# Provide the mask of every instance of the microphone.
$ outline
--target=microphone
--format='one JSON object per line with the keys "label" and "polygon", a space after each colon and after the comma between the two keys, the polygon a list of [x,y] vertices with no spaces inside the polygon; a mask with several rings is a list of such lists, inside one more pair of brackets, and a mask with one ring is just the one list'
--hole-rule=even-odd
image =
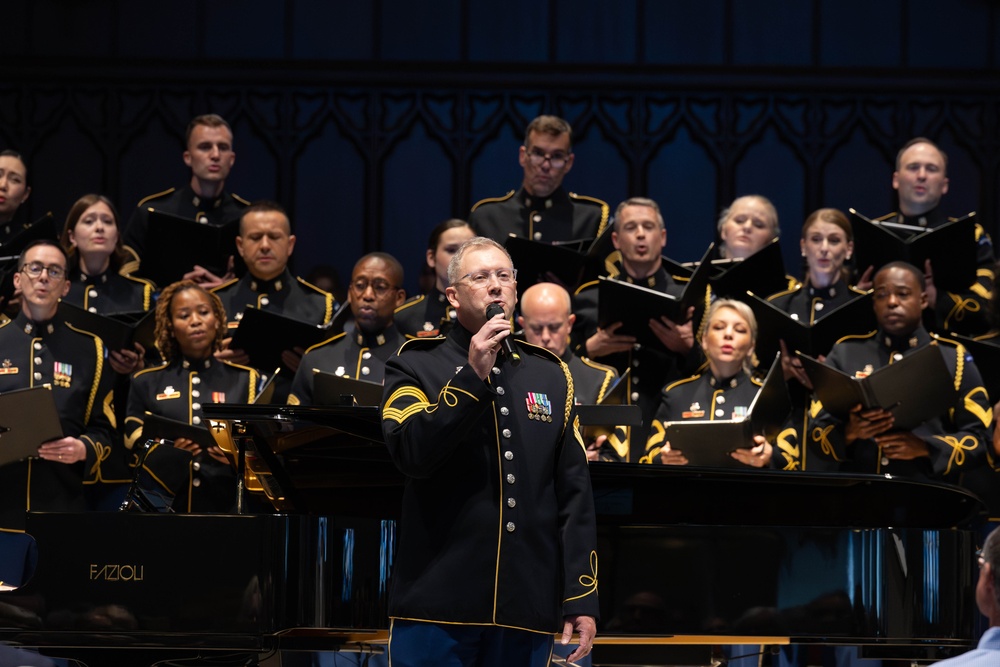
{"label": "microphone", "polygon": [[[514,347],[509,335],[503,339],[501,343],[503,350],[510,361],[511,365],[516,366],[521,362],[521,357]],[[495,303],[490,303],[486,309],[486,316],[488,320],[493,318],[498,315],[505,315],[502,307]]]}

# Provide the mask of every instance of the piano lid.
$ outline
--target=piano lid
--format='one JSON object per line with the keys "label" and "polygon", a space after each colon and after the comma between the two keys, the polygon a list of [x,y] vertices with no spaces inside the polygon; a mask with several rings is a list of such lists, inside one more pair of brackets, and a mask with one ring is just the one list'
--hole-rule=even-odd
{"label": "piano lid", "polygon": [[816,473],[747,469],[712,469],[618,463],[591,462],[590,469],[599,522],[642,524],[769,525],[946,529],[970,525],[986,511],[984,503],[970,491],[954,485],[889,476],[837,473]]}

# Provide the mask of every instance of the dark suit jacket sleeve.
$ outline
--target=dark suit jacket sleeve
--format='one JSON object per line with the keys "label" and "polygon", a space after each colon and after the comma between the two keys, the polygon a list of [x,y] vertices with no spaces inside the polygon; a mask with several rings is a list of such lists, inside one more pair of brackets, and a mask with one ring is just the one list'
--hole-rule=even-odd
{"label": "dark suit jacket sleeve", "polygon": [[[927,444],[930,451],[929,455],[935,476],[954,480],[961,471],[982,464],[985,460],[987,447],[992,447],[993,410],[979,372],[971,357],[962,346],[941,345],[941,350],[953,374],[957,394],[954,406],[949,411],[950,419],[938,428],[929,428],[926,422],[912,432]],[[937,419],[931,423],[937,425]]]}
{"label": "dark suit jacket sleeve", "polygon": [[596,548],[595,510],[585,449],[579,430],[575,408],[563,436],[556,473],[556,490],[560,512],[560,535],[563,558],[564,590],[563,616],[582,615],[598,616],[597,582],[598,562]]}
{"label": "dark suit jacket sleeve", "polygon": [[495,393],[475,372],[470,366],[466,365],[439,390],[419,376],[432,377],[429,369],[416,370],[408,361],[409,355],[396,355],[387,362],[382,413],[383,433],[391,456],[398,469],[409,477],[421,478],[429,476],[445,462],[469,430],[473,428],[491,405]]}
{"label": "dark suit jacket sleeve", "polygon": [[91,482],[101,479],[100,467],[102,463],[117,454],[112,452],[121,445],[116,443],[117,438],[116,419],[114,412],[113,395],[114,373],[107,361],[103,344],[95,338],[97,361],[97,372],[92,385],[91,401],[84,430],[78,437],[86,446],[86,459],[84,471],[84,482]]}

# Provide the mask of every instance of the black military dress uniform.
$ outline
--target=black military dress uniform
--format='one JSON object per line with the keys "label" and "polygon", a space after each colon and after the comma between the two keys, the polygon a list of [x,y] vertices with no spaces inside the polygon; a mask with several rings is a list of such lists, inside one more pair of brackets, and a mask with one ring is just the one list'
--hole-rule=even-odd
{"label": "black military dress uniform", "polygon": [[64,436],[78,437],[87,446],[86,461],[69,465],[34,458],[0,467],[0,529],[23,531],[25,511],[85,511],[84,485],[102,482],[102,465],[111,453],[115,426],[112,402],[112,373],[106,361],[104,345],[98,337],[68,325],[58,314],[49,322],[33,322],[23,312],[0,326],[0,393],[45,385],[51,385]]}
{"label": "black military dress uniform", "polygon": [[394,312],[394,324],[406,339],[419,338],[429,338],[447,334],[457,317],[457,313],[447,300],[446,295],[434,287],[427,295],[418,295],[409,299]]}
{"label": "black military dress uniform", "polygon": [[[156,288],[153,283],[145,279],[123,274],[111,269],[99,275],[91,276],[84,273],[77,264],[68,274],[70,288],[68,294],[61,300],[94,313],[105,315],[148,311],[153,307]],[[104,482],[122,484],[131,481],[132,475],[127,465],[127,453],[124,449],[120,434],[116,433],[114,446],[104,465]],[[117,423],[123,423],[126,413],[130,376],[114,374],[114,401]],[[154,350],[147,350],[147,357],[159,359]]]}
{"label": "black military dress uniform", "polygon": [[860,377],[899,360],[928,345],[937,345],[953,379],[957,394],[954,405],[944,414],[932,416],[912,432],[929,447],[930,456],[908,461],[891,460],[882,456],[880,449],[873,440],[857,440],[849,446],[845,443],[843,422],[820,407],[809,423],[809,437],[818,455],[837,462],[841,471],[899,475],[920,479],[931,479],[960,484],[965,471],[984,465],[986,458],[986,448],[992,446],[992,407],[978,370],[965,348],[955,342],[929,334],[921,327],[909,336],[899,338],[887,335],[880,330],[864,336],[849,336],[836,343],[826,361],[830,366]]}
{"label": "black military dress uniform", "polygon": [[[686,355],[677,354],[659,345],[637,345],[630,351],[601,357],[600,361],[615,368],[621,374],[631,367],[627,390],[632,404],[641,407],[643,426],[632,427],[629,461],[636,462],[642,454],[650,431],[650,424],[659,405],[661,391],[664,386],[694,373],[701,363],[700,349],[696,346]],[[586,340],[598,331],[598,296],[597,281],[583,284],[576,292],[573,311],[577,316],[577,323],[574,328],[581,356],[585,356],[583,346]],[[645,279],[635,279],[623,272],[610,277],[676,296],[681,295],[682,287],[662,268]],[[695,323],[700,318],[697,312],[693,316]]]}
{"label": "black military dress uniform", "polygon": [[[189,183],[180,188],[172,188],[142,199],[133,213],[123,235],[123,244],[131,249],[140,260],[148,249],[146,245],[148,230],[148,212],[150,208],[181,217],[195,220],[219,227],[240,219],[244,208],[250,203],[234,194],[223,192],[218,198],[208,199],[197,195]],[[228,252],[219,264],[223,266],[232,252]]]}
{"label": "black military dress uniform", "polygon": [[295,405],[312,405],[314,400],[314,369],[344,377],[378,383],[383,383],[386,361],[397,352],[405,339],[394,325],[373,335],[356,329],[350,333],[342,333],[307,350],[293,379],[287,403]]}
{"label": "black military dress uniform", "polygon": [[[814,450],[815,444],[807,436],[810,408],[819,407],[812,402],[812,393],[794,378],[789,378],[787,384],[792,407],[791,423],[794,427],[794,436],[781,438],[775,445],[774,464],[783,470],[833,471],[838,465],[826,457],[818,456]],[[832,311],[866,293],[848,285],[845,281],[839,280],[832,285],[825,287],[816,287],[806,284],[799,284],[795,288],[767,297],[770,302],[797,320],[811,325]]]}
{"label": "black military dress uniform", "polygon": [[745,416],[761,385],[759,380],[742,371],[733,377],[721,379],[716,378],[709,369],[702,373],[673,383],[663,388],[660,403],[653,421],[650,435],[646,443],[646,451],[640,462],[659,464],[661,450],[664,444],[664,422],[691,420],[732,420]]}
{"label": "black military dress uniform", "polygon": [[[982,335],[991,329],[990,314],[990,303],[995,284],[995,258],[991,237],[977,221],[975,225],[976,259],[976,279],[967,289],[954,293],[939,289],[934,309],[925,311],[925,325],[935,331],[970,336]],[[894,212],[878,218],[877,222],[892,222],[930,229],[934,229],[954,220],[943,213],[938,207],[920,216],[907,216]],[[921,272],[926,267],[920,265]],[[862,270],[867,267],[858,267]]]}
{"label": "black military dress uniform", "polygon": [[512,234],[524,238],[547,243],[594,239],[600,235],[607,226],[610,212],[608,204],[598,199],[567,192],[561,186],[546,198],[534,197],[521,188],[502,197],[481,200],[474,205],[470,214],[469,223],[476,233],[504,244],[508,236]]}
{"label": "black military dress uniform", "polygon": [[119,273],[111,269],[99,275],[91,276],[86,274],[77,266],[69,271],[70,290],[62,300],[85,309],[91,312],[105,315],[119,313],[148,311],[154,304],[153,298],[156,288],[153,283],[145,279]]}
{"label": "black military dress uniform", "polygon": [[309,283],[294,276],[286,269],[281,275],[269,280],[256,278],[248,273],[241,278],[229,281],[211,290],[222,301],[228,320],[232,323],[240,321],[247,306],[276,313],[300,321],[318,325],[327,324],[333,316],[336,306],[332,295]]}
{"label": "black military dress uniform", "polygon": [[[257,370],[210,358],[201,360],[178,359],[169,363],[139,371],[133,375],[124,430],[126,446],[133,451],[133,466],[136,460],[137,445],[142,445],[142,428],[147,412],[192,425],[209,427],[202,406],[211,403],[249,404],[255,400],[260,377]],[[204,452],[195,457],[168,444],[154,444],[145,459],[144,470],[161,490],[174,498],[173,507],[178,512],[227,512],[235,509],[236,489],[235,474],[231,467],[217,462]]]}
{"label": "black military dress uniform", "polygon": [[[585,358],[577,356],[568,346],[560,357],[569,369],[574,385],[575,404],[580,405],[594,405],[601,402],[619,374],[613,367],[597,363]],[[622,434],[612,433],[601,447],[598,460],[612,462],[620,462],[628,459],[628,438],[623,427]]]}
{"label": "black military dress uniform", "polygon": [[513,367],[501,357],[485,382],[467,363],[472,334],[458,323],[446,338],[408,341],[387,364],[383,409],[383,432],[393,461],[406,478],[398,547],[389,602],[391,618],[440,623],[502,626],[542,633],[560,631],[564,615],[598,615],[595,515],[587,461],[576,422],[571,378],[567,368],[548,350],[518,342],[523,362]]}

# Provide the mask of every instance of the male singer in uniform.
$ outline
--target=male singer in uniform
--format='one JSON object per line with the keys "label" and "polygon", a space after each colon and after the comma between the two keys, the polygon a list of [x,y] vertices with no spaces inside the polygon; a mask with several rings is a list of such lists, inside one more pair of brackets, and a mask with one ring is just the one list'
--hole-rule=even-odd
{"label": "male singer in uniform", "polygon": [[[509,318],[517,302],[516,272],[506,251],[494,241],[478,237],[465,242],[450,262],[446,295],[459,320],[446,338],[410,340],[387,364],[383,405],[383,432],[393,460],[406,477],[399,542],[389,606],[391,622],[389,657],[393,667],[451,665],[488,666],[515,665],[548,666],[555,633],[562,629],[562,643],[567,644],[575,629],[581,642],[567,660],[574,661],[588,654],[595,636],[598,607],[595,515],[586,457],[574,409],[572,383],[567,366],[544,348],[512,342]],[[489,306],[499,307],[494,316],[486,314]]]}

